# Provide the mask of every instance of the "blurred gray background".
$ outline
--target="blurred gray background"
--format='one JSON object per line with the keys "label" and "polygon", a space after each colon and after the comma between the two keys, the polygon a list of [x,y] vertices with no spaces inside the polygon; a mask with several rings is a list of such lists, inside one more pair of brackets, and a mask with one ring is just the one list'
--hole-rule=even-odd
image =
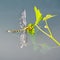
{"label": "blurred gray background", "polygon": [[[46,48],[46,50],[40,48],[40,49],[39,48],[36,52],[33,48],[31,43],[28,47],[25,48],[25,47],[22,49],[17,47],[17,45],[19,42],[19,34],[7,33],[6,31],[10,29],[19,29],[19,19],[21,15],[21,13],[25,8],[27,12],[27,23],[31,23],[29,22],[34,23],[35,21],[35,14],[33,8],[35,6],[37,6],[41,11],[41,12],[43,15],[44,16],[49,13],[57,15],[57,16],[53,18],[48,20],[49,25],[55,38],[59,41],[60,41],[60,0],[0,0],[0,60],[60,60],[60,47],[48,50]],[[48,47],[52,47],[53,45],[55,48],[56,44],[54,42],[42,33],[39,31],[37,32],[36,33],[36,38],[37,42],[44,43],[46,43]],[[43,25],[43,21],[42,24],[40,25]],[[29,41],[31,40],[29,39],[28,39]],[[41,49],[41,51],[39,50]]]}

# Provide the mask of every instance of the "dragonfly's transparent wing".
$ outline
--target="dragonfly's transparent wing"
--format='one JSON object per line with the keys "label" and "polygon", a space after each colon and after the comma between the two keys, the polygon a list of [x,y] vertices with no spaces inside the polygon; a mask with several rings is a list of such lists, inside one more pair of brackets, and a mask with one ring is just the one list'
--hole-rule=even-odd
{"label": "dragonfly's transparent wing", "polygon": [[21,48],[23,48],[23,46],[27,46],[27,40],[26,31],[22,31],[20,34],[20,43],[19,43]]}
{"label": "dragonfly's transparent wing", "polygon": [[[19,43],[21,48],[23,48],[23,46],[27,46],[27,41],[26,30],[24,30],[20,32],[20,43]],[[26,27],[27,24],[26,19],[26,10],[24,10],[21,15],[20,22],[20,29],[24,29],[22,28]]]}
{"label": "dragonfly's transparent wing", "polygon": [[24,10],[21,15],[20,22],[20,28],[22,28],[26,27],[27,24],[26,19],[26,10]]}

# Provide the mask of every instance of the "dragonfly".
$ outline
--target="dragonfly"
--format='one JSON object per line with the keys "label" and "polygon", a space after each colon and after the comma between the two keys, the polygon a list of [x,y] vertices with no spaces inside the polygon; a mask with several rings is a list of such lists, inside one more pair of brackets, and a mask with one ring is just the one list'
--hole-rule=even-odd
{"label": "dragonfly", "polygon": [[19,25],[20,23],[20,29],[18,30],[8,30],[8,32],[10,32],[15,33],[20,32],[20,38],[19,36],[20,40],[20,43],[19,41],[20,48],[23,48],[23,46],[27,46],[27,42],[26,29],[29,28],[25,25],[27,25],[26,18],[26,10],[24,10],[21,14],[21,18],[19,19],[20,21]]}
{"label": "dragonfly", "polygon": [[[44,18],[40,10],[35,6],[34,7],[35,17],[35,21],[32,25],[32,23],[27,24],[26,17],[26,10],[25,10],[21,13],[20,24],[20,29],[18,30],[9,30],[6,32],[10,32],[15,33],[20,32],[20,38],[19,36],[20,40],[20,48],[24,48],[23,47],[28,45],[27,38],[26,32],[27,33],[29,33],[31,35],[35,35],[36,31],[35,33],[35,27],[40,31],[47,36],[52,40],[59,46],[60,46],[60,43],[54,38],[52,33],[48,25],[47,20],[51,18],[56,16],[57,15],[47,14]],[[46,25],[43,27],[47,29],[50,34],[46,33],[38,24],[42,22],[40,21],[44,21]],[[40,46],[42,46],[41,44]]]}

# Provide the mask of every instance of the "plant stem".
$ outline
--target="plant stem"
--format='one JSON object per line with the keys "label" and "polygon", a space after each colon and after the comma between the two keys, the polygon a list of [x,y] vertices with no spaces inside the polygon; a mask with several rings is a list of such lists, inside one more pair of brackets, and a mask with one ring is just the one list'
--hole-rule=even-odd
{"label": "plant stem", "polygon": [[44,31],[37,25],[36,26],[40,31],[46,35],[51,39],[59,46],[60,46],[60,43],[51,35],[50,35]]}
{"label": "plant stem", "polygon": [[50,29],[46,20],[45,21],[46,25],[48,30],[50,34],[51,36],[52,34],[52,33]]}
{"label": "plant stem", "polygon": [[49,37],[59,46],[60,46],[60,42],[58,42],[53,36]]}

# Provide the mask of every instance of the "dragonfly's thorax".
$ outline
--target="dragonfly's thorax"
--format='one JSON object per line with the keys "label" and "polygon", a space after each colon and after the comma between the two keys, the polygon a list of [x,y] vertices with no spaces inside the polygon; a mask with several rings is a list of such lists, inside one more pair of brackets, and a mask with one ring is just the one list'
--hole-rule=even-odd
{"label": "dragonfly's thorax", "polygon": [[32,26],[28,26],[27,29],[28,30],[32,30]]}

